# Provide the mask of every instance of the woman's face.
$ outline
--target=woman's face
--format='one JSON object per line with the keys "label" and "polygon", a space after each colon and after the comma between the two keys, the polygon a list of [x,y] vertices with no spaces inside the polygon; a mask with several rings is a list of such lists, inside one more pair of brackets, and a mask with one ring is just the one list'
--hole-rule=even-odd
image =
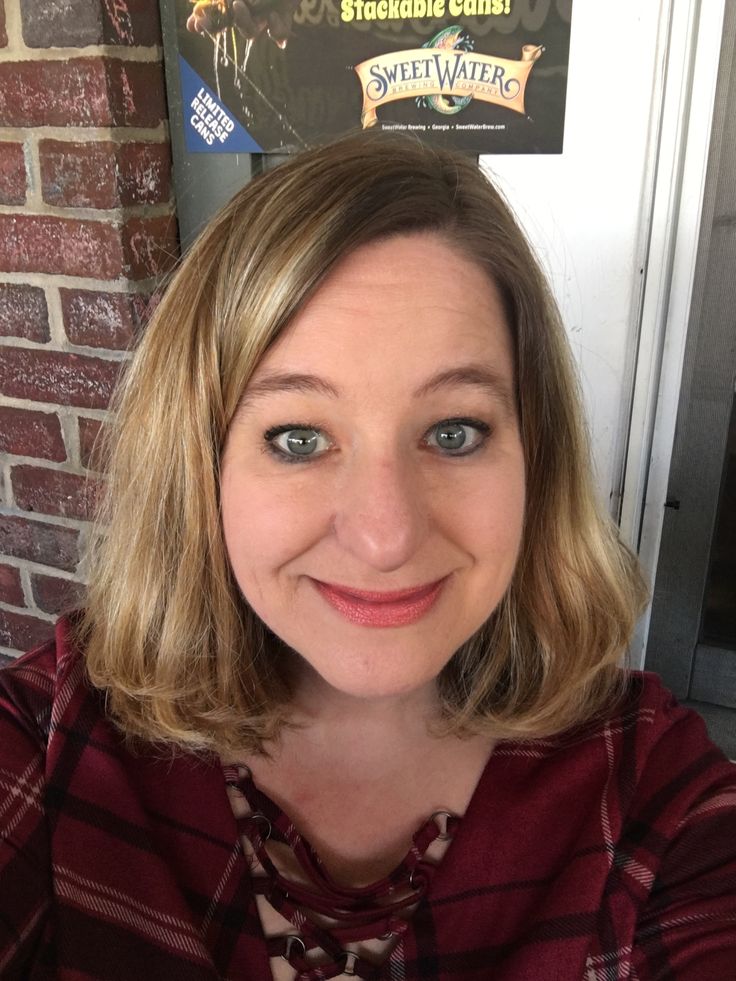
{"label": "woman's face", "polygon": [[460,645],[484,623],[508,587],[519,553],[524,513],[525,485],[523,456],[514,396],[514,366],[509,332],[497,290],[482,270],[435,233],[416,233],[379,241],[358,249],[338,265],[257,367],[227,436],[221,472],[222,521],[229,560],[242,593],[254,611],[334,689],[363,699],[406,694],[433,681]]}

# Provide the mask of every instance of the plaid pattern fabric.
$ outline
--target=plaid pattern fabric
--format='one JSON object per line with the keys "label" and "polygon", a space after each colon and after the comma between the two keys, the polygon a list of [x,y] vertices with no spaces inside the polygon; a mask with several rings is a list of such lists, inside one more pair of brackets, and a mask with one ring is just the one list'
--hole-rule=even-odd
{"label": "plaid pattern fabric", "polygon": [[[551,740],[502,743],[496,748],[444,860],[399,943],[379,975],[395,981],[549,981],[727,981],[736,979],[736,770],[708,740],[699,717],[679,707],[653,676],[634,675],[625,707],[608,722]],[[130,752],[105,716],[103,696],[86,685],[82,660],[69,644],[69,622],[61,620],[54,642],[39,648],[0,673],[0,979],[208,981],[271,981],[271,966],[219,761],[144,750]]]}

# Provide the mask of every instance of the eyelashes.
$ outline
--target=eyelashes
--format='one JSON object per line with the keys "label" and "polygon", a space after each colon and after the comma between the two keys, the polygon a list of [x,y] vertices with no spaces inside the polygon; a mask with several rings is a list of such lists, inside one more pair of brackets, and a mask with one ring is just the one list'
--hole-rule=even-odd
{"label": "eyelashes", "polygon": [[[264,449],[281,462],[292,464],[308,463],[321,458],[334,447],[329,436],[317,426],[306,423],[289,423],[269,428],[264,434]],[[442,456],[451,457],[463,457],[471,455],[483,447],[491,434],[491,426],[479,419],[460,417],[454,417],[439,421],[431,426],[422,437],[422,443]]]}
{"label": "eyelashes", "polygon": [[323,432],[317,428],[303,424],[299,425],[289,424],[269,429],[264,435],[268,449],[276,455],[285,457],[291,462],[305,462],[312,458],[320,456],[330,448],[330,442]]}
{"label": "eyelashes", "polygon": [[427,445],[432,445],[441,450],[443,455],[458,456],[468,455],[482,446],[490,432],[490,426],[480,420],[461,418],[444,420],[435,424],[425,433],[424,440]]}

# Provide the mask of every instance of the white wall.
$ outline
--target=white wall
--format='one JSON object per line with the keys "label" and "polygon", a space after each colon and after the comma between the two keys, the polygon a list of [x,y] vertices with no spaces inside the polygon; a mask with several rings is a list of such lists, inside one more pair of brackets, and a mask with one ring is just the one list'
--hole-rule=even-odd
{"label": "white wall", "polygon": [[621,0],[615,5],[606,4],[605,19],[600,17],[601,5],[590,0],[575,0],[573,7],[564,150],[562,155],[482,157],[482,166],[495,177],[522,222],[551,279],[580,369],[593,439],[594,456],[601,489],[615,512],[620,491],[634,364],[643,272],[646,265],[653,173],[652,158],[656,143],[662,69],[667,30],[666,13],[655,0]]}

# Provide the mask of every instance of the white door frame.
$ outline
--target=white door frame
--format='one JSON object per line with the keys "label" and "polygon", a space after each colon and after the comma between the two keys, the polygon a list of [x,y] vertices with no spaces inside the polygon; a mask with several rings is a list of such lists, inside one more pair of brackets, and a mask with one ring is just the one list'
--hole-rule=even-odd
{"label": "white door frame", "polygon": [[[670,19],[660,107],[653,106],[653,124],[659,119],[648,254],[645,273],[627,451],[625,457],[620,523],[623,539],[638,553],[646,576],[653,585],[657,564],[675,428],[698,245],[722,31],[726,0],[673,0],[663,5],[662,16]],[[648,609],[639,625],[629,656],[632,667],[643,667],[649,623]]]}

